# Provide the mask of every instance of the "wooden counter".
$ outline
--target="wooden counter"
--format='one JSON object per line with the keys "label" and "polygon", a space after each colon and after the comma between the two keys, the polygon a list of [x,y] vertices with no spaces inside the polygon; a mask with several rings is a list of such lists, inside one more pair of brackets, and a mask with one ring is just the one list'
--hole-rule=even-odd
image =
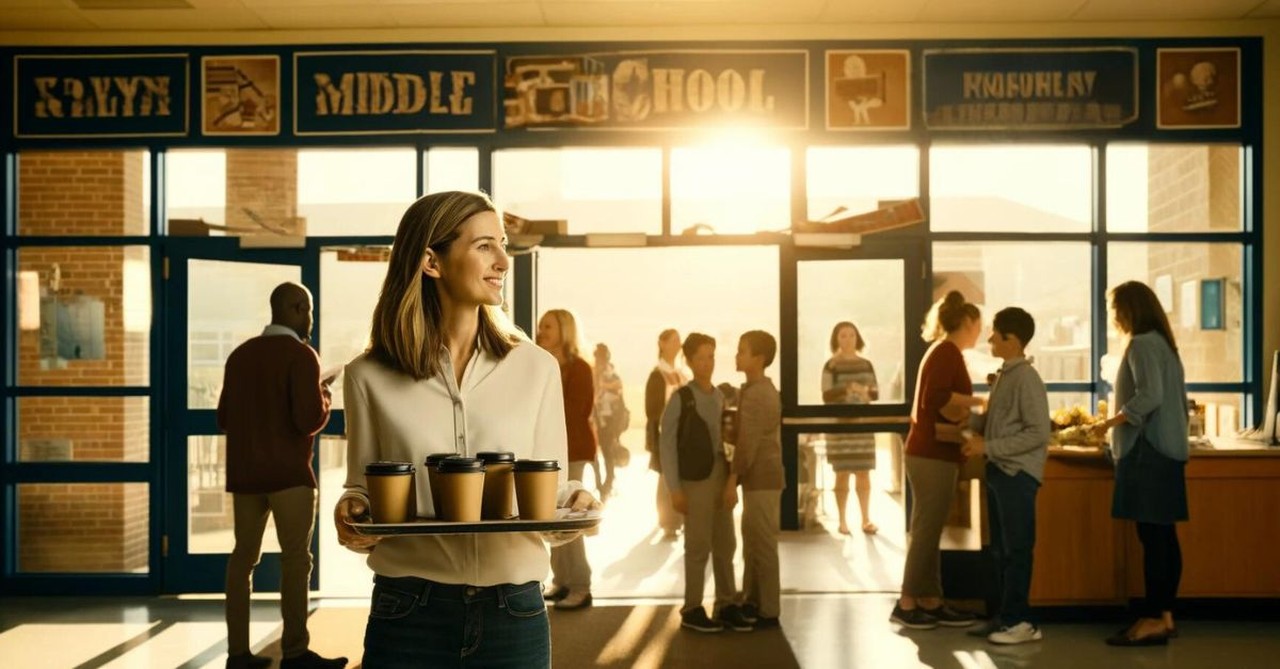
{"label": "wooden counter", "polygon": [[[1183,556],[1183,573],[1179,596],[1192,598],[1280,597],[1280,449],[1247,444],[1218,442],[1216,449],[1194,449],[1186,470],[1190,521],[1177,525]],[[1133,523],[1113,520],[1110,514],[1114,471],[1100,450],[1051,448],[1037,506],[1037,534],[1031,595],[1033,605],[1118,604],[1143,593],[1141,549]]]}

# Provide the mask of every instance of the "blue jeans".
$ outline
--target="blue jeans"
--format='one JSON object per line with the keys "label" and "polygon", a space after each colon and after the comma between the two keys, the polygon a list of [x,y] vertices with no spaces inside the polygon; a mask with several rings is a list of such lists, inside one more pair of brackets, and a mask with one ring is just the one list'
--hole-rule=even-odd
{"label": "blue jeans", "polygon": [[1036,528],[1036,497],[1040,484],[1034,477],[1022,471],[1011,477],[992,463],[988,462],[985,469],[986,483],[989,493],[988,503],[991,549],[997,565],[996,578],[1000,594],[997,621],[1003,626],[1011,626],[1023,622],[1032,623],[1029,599]]}
{"label": "blue jeans", "polygon": [[364,643],[365,649],[362,665],[365,669],[474,668],[547,668],[551,667],[549,622],[539,582],[481,587],[438,583],[414,577],[386,577],[378,575],[375,582]]}

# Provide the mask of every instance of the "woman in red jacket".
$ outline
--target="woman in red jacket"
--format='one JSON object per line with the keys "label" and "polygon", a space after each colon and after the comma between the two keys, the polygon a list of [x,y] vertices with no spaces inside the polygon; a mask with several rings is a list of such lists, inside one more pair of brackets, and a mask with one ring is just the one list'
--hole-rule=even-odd
{"label": "woman in red jacket", "polygon": [[940,625],[963,627],[974,623],[974,615],[943,606],[940,569],[940,538],[955,492],[960,464],[965,460],[960,450],[960,426],[966,423],[970,408],[982,404],[974,395],[962,351],[973,347],[981,333],[980,311],[957,291],[952,291],[932,306],[921,334],[931,344],[922,361],[918,376],[906,449],[906,468],[913,501],[910,523],[910,536],[905,565],[901,596],[891,615],[891,621],[912,629],[932,629]]}
{"label": "woman in red jacket", "polygon": [[[559,363],[562,381],[568,446],[569,480],[581,481],[587,465],[596,461],[597,441],[592,422],[595,395],[592,368],[580,354],[581,346],[575,317],[568,310],[554,309],[546,312],[539,321],[536,338],[538,345],[553,355]],[[551,549],[551,561],[554,588],[546,593],[546,598],[555,602],[555,608],[562,610],[578,609],[591,605],[591,570],[587,560],[583,538],[579,537],[570,543]]]}

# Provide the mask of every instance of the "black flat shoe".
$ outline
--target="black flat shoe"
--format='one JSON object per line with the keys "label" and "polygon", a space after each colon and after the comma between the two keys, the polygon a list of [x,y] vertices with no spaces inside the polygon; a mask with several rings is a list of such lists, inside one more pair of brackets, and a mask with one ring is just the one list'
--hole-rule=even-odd
{"label": "black flat shoe", "polygon": [[558,586],[543,592],[543,597],[545,601],[558,602],[568,596],[570,590],[566,587]]}
{"label": "black flat shoe", "polygon": [[1122,647],[1163,646],[1168,645],[1169,633],[1164,633],[1154,634],[1136,638],[1132,638],[1127,635],[1127,629],[1106,639],[1106,645]]}

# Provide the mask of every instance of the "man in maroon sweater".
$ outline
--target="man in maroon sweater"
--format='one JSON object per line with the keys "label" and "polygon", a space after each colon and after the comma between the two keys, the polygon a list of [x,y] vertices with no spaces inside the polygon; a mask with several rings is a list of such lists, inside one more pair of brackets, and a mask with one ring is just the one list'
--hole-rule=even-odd
{"label": "man in maroon sweater", "polygon": [[274,515],[281,552],[282,669],[340,669],[348,663],[346,658],[326,659],[309,650],[309,634],[306,627],[317,482],[311,465],[314,438],[329,420],[331,396],[329,386],[333,379],[322,379],[318,354],[307,344],[312,327],[312,297],[304,286],[285,282],[274,289],[270,297],[272,320],[261,335],[239,345],[228,358],[217,413],[218,428],[226,434],[226,491],[233,494],[235,547],[229,558],[226,577],[226,618],[228,629],[228,669],[253,669],[269,667],[271,659],[251,654],[249,646],[249,598],[253,571],[260,558],[262,537],[269,514]]}

